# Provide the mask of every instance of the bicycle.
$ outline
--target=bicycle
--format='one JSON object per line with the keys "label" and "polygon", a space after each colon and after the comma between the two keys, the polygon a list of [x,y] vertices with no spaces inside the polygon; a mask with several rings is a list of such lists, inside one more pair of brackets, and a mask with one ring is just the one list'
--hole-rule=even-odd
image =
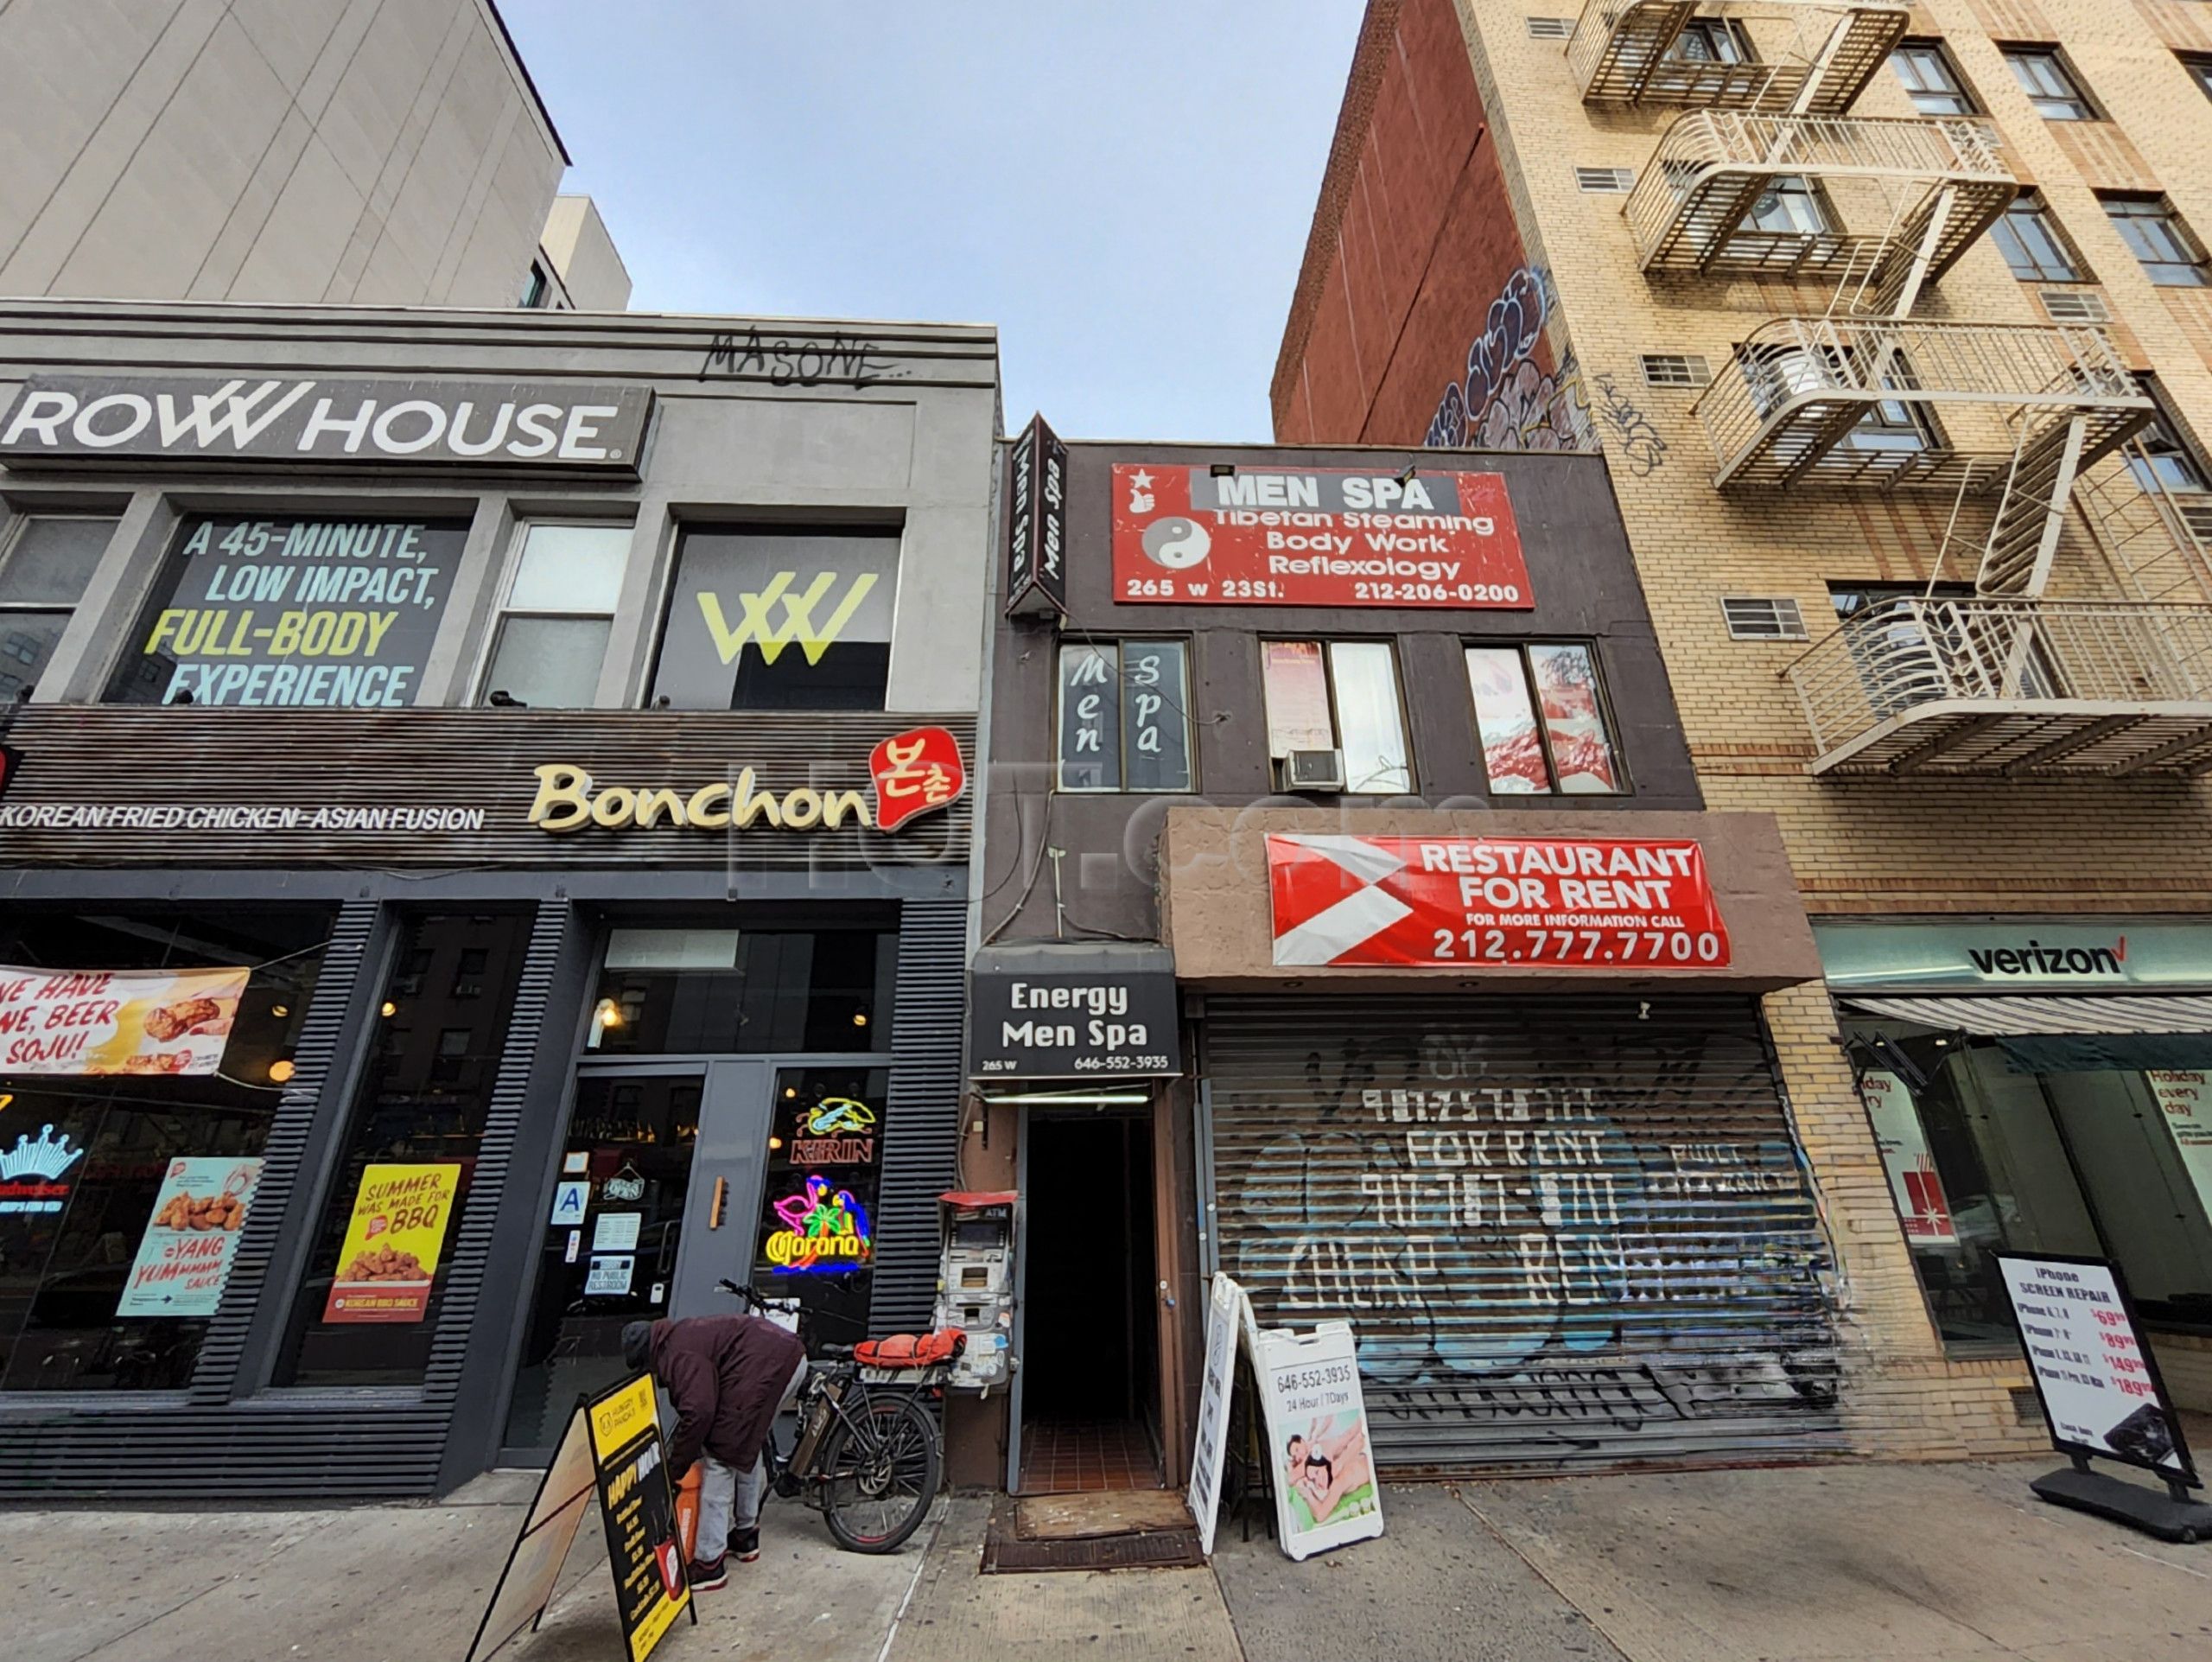
{"label": "bicycle", "polygon": [[[772,1425],[762,1451],[772,1493],[821,1509],[832,1538],[844,1550],[872,1555],[893,1552],[918,1530],[938,1492],[943,1469],[938,1424],[920,1394],[941,1387],[950,1371],[941,1365],[906,1368],[868,1367],[857,1361],[852,1346],[823,1345],[815,1348],[830,1366],[811,1366],[798,1398],[800,1432],[787,1457]],[[751,1287],[723,1278],[718,1285],[764,1315],[772,1315],[772,1306]]]}

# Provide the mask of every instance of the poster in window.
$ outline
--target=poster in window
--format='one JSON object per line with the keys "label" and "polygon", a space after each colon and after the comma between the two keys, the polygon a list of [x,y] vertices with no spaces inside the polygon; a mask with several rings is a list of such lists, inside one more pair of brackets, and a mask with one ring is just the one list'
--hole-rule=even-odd
{"label": "poster in window", "polygon": [[1132,791],[1180,792],[1192,786],[1185,643],[1179,641],[1130,641],[1122,642],[1121,677],[1127,760],[1125,788]]}
{"label": "poster in window", "polygon": [[1619,788],[1611,745],[1605,728],[1592,654],[1589,647],[1575,645],[1535,645],[1527,648],[1559,790],[1564,793],[1611,793]]}
{"label": "poster in window", "polygon": [[1060,788],[1067,790],[1114,790],[1121,788],[1121,710],[1116,683],[1116,647],[1084,643],[1063,646],[1060,652],[1059,748]]}
{"label": "poster in window", "polygon": [[899,537],[896,532],[791,527],[760,532],[689,531],[680,544],[652,697],[677,709],[884,709],[898,571]]}
{"label": "poster in window", "polygon": [[109,702],[266,708],[400,708],[414,704],[467,538],[466,523],[252,517],[234,514],[195,517],[184,523],[105,695]]}
{"label": "poster in window", "polygon": [[2208,1220],[2212,1220],[2212,1072],[2192,1070],[2154,1070],[2145,1074],[2164,1120]]}
{"label": "poster in window", "polygon": [[1494,794],[1544,793],[1549,790],[1549,778],[1539,742],[1522,662],[1517,648],[1474,648],[1465,653],[1491,793]]}
{"label": "poster in window", "polygon": [[1271,756],[1284,756],[1299,750],[1327,750],[1334,748],[1334,729],[1321,646],[1314,641],[1262,641],[1263,682]]}
{"label": "poster in window", "polygon": [[1907,1241],[1916,1245],[1953,1245],[1958,1239],[1948,1201],[1910,1090],[1897,1075],[1884,1069],[1867,1069],[1861,1076],[1859,1086]]}
{"label": "poster in window", "polygon": [[429,1163],[374,1163],[365,1168],[322,1318],[327,1323],[418,1323],[424,1318],[460,1182],[461,1162]]}
{"label": "poster in window", "polygon": [[200,1077],[217,1073],[251,970],[242,967],[153,971],[71,971],[0,966],[0,1067],[16,1074],[86,1076],[116,1074]]}
{"label": "poster in window", "polygon": [[203,1317],[215,1315],[263,1166],[261,1159],[229,1156],[188,1156],[170,1160],[115,1314],[118,1319],[166,1316]]}

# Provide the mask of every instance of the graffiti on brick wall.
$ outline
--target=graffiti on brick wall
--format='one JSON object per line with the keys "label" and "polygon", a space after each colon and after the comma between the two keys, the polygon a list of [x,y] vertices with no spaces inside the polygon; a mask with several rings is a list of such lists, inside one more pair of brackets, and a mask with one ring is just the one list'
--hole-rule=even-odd
{"label": "graffiti on brick wall", "polygon": [[1446,387],[1424,441],[1425,447],[1537,450],[1583,450],[1595,448],[1586,392],[1572,352],[1561,356],[1555,369],[1546,367],[1545,326],[1556,308],[1549,273],[1541,267],[1524,265],[1514,271],[1488,311],[1484,329],[1468,347],[1464,379]]}
{"label": "graffiti on brick wall", "polygon": [[1371,1412],[1388,1422],[1452,1415],[1572,1440],[1598,1425],[1626,1436],[1702,1417],[1834,1408],[1837,1363],[1821,1287],[1829,1263],[1788,1139],[1694,1141],[1683,1131],[1682,1100],[1696,1101],[1699,1058],[1687,1050],[1634,1083],[1504,1083],[1444,1035],[1431,1036],[1413,1068],[1355,1039],[1307,1059],[1308,1096],[1269,1115],[1275,1128],[1230,1194],[1238,1212],[1231,1265],[1267,1323],[1354,1322]]}
{"label": "graffiti on brick wall", "polygon": [[1598,411],[1613,441],[1612,449],[1636,477],[1646,477],[1661,466],[1669,448],[1651,421],[1618,385],[1611,375],[1599,373],[1595,378],[1601,402]]}

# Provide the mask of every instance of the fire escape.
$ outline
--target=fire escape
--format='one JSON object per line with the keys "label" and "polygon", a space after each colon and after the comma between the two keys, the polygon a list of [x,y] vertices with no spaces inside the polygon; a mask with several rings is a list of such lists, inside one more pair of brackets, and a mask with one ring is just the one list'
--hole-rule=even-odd
{"label": "fire escape", "polygon": [[[1879,603],[1847,619],[1787,670],[1815,738],[1816,776],[2128,774],[2212,772],[2212,563],[2197,526],[2175,509],[2139,439],[2156,406],[2103,333],[2094,328],[1923,320],[1914,314],[1928,288],[2003,214],[2020,187],[1976,118],[1868,119],[1847,111],[1905,29],[1905,8],[1885,0],[1779,1],[1795,22],[1795,44],[1778,62],[1755,60],[1742,19],[1774,19],[1778,5],[1590,0],[1568,47],[1588,105],[1694,104],[1667,129],[1624,209],[1642,269],[1656,284],[1777,277],[1821,282],[1831,293],[1822,315],[1774,317],[1747,331],[1696,407],[1716,456],[1715,487],[1742,499],[1816,487],[1942,493],[1950,507],[1926,595]],[[1971,577],[1971,598],[1937,592]]]}

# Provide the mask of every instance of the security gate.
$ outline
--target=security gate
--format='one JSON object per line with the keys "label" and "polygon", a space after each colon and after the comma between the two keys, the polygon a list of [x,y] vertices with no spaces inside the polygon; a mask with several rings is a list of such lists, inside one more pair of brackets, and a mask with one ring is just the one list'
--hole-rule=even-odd
{"label": "security gate", "polygon": [[1752,1000],[1738,997],[1463,997],[1210,998],[1205,1028],[1220,1264],[1248,1289],[1262,1326],[1353,1321],[1378,1462],[1389,1470],[1442,1474],[1515,1467],[1798,1458],[1841,1448],[1835,1341],[1821,1281],[1829,1260]]}

